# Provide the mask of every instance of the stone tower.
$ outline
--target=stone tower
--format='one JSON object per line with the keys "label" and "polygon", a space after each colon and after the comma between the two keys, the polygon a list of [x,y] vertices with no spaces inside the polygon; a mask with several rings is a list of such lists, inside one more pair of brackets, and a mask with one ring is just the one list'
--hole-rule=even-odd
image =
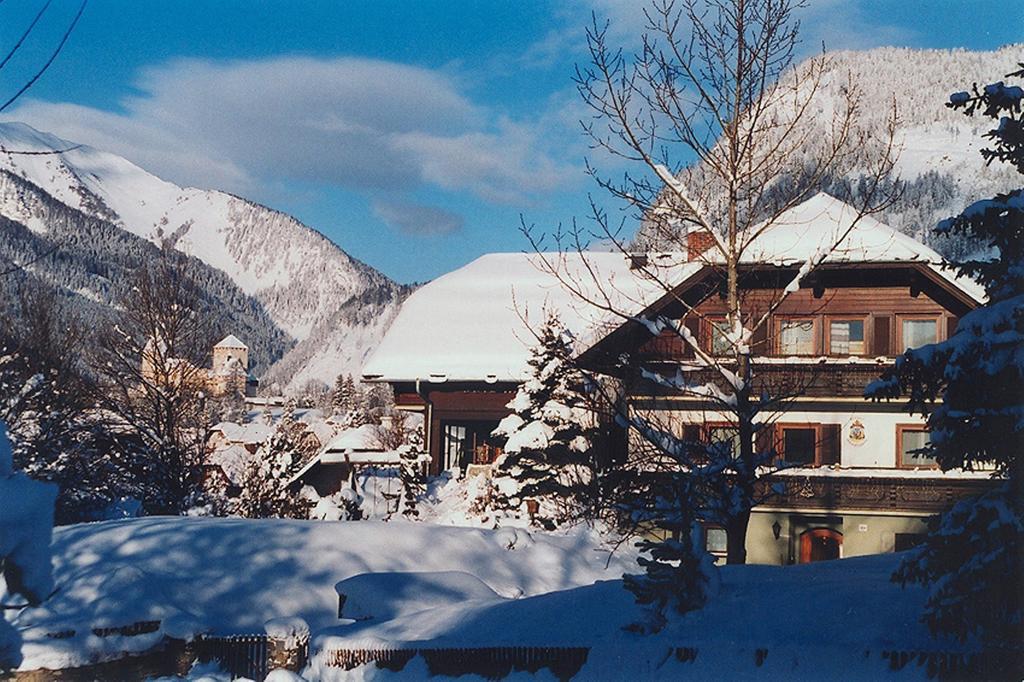
{"label": "stone tower", "polygon": [[234,335],[228,335],[213,347],[213,374],[218,375],[224,375],[239,372],[248,373],[248,347]]}

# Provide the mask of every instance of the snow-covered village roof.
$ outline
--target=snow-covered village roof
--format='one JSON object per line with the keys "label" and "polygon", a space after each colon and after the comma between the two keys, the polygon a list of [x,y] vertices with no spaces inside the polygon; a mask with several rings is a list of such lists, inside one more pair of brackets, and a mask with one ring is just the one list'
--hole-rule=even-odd
{"label": "snow-covered village roof", "polygon": [[[610,321],[604,312],[579,300],[540,264],[541,255],[520,253],[489,253],[425,285],[408,298],[383,340],[364,367],[363,376],[376,379],[433,382],[469,380],[521,381],[526,374],[530,346],[536,343],[530,329],[538,327],[548,312],[556,312],[569,330],[577,334]],[[598,290],[586,268],[591,268],[607,294],[616,297],[618,307],[643,307],[654,300],[662,291],[631,272],[628,259],[621,253],[545,253],[547,258],[558,259],[558,270],[576,279],[580,287]],[[684,269],[700,270],[698,263],[688,263]]]}
{"label": "snow-covered village roof", "polygon": [[[365,378],[395,381],[521,381],[525,375],[530,346],[535,342],[530,330],[538,326],[547,310],[557,312],[564,325],[577,336],[579,352],[598,340],[623,321],[584,302],[539,265],[542,258],[557,260],[559,274],[598,297],[611,296],[611,306],[638,314],[662,297],[666,292],[630,268],[630,258],[621,253],[571,252],[558,254],[490,253],[429,283],[410,296],[378,348],[362,370]],[[943,267],[941,256],[932,249],[867,215],[856,221],[856,209],[822,192],[784,213],[746,249],[742,262],[788,266],[805,263],[825,248],[836,244],[823,263],[919,263],[976,301],[983,301],[983,288]],[[660,280],[681,283],[705,267],[699,262],[689,262],[685,253],[650,254],[648,269],[656,267]],[[604,282],[599,290],[594,279]]]}
{"label": "snow-covered village roof", "polygon": [[294,482],[300,479],[317,464],[340,464],[344,463],[367,464],[397,463],[400,459],[396,451],[386,451],[379,441],[376,424],[366,424],[361,426],[347,429],[337,434],[294,474],[290,480]]}
{"label": "snow-covered village roof", "polygon": [[377,426],[370,424],[366,424],[355,428],[346,429],[330,440],[323,448],[323,453],[352,453],[360,451],[380,451],[382,448],[377,437]]}
{"label": "snow-covered village roof", "polygon": [[269,436],[273,428],[270,424],[260,421],[255,421],[243,424],[224,421],[217,424],[211,428],[211,432],[220,432],[228,442],[242,444],[262,444]]}
{"label": "snow-covered village roof", "polygon": [[230,334],[213,346],[218,348],[248,349],[247,345],[239,339],[234,334]]}

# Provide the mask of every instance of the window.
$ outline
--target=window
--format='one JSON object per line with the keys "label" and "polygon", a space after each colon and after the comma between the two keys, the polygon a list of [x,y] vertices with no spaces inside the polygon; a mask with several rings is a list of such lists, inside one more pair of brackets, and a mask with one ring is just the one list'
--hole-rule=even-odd
{"label": "window", "polygon": [[934,318],[903,318],[900,325],[901,341],[901,352],[911,348],[915,348],[936,342],[938,338],[938,320]]}
{"label": "window", "polygon": [[724,562],[727,555],[727,533],[723,528],[711,526],[705,527],[705,545],[706,551],[714,557],[716,564]]}
{"label": "window", "polygon": [[501,451],[490,443],[490,435],[497,425],[498,421],[450,421],[444,420],[441,426],[442,444],[442,466],[446,469],[457,467],[464,469],[468,464],[490,464]]}
{"label": "window", "polygon": [[865,324],[863,319],[847,319],[845,320],[831,320],[829,324],[828,342],[830,355],[849,357],[864,355],[866,351],[865,338]]}
{"label": "window", "polygon": [[796,464],[811,465],[815,464],[816,456],[817,430],[812,427],[781,427],[782,434],[781,441],[782,448],[781,452],[783,461],[787,464]]}
{"label": "window", "polygon": [[810,319],[803,319],[797,320],[779,320],[779,354],[784,356],[801,355],[813,355],[815,351],[814,321]]}
{"label": "window", "polygon": [[710,346],[712,355],[718,357],[732,354],[734,349],[732,344],[727,337],[727,324],[725,318],[714,318],[709,320],[710,332]]}
{"label": "window", "polygon": [[730,449],[732,454],[736,457],[740,452],[740,442],[738,430],[730,426],[713,426],[708,428],[708,441],[712,444],[718,443],[727,444]]}
{"label": "window", "polygon": [[937,462],[930,454],[916,451],[926,446],[930,441],[929,433],[922,427],[918,425],[912,426],[897,426],[897,466],[904,468],[937,468]]}
{"label": "window", "polygon": [[463,458],[467,433],[465,426],[454,424],[445,424],[443,428],[443,464],[445,469],[461,466]]}

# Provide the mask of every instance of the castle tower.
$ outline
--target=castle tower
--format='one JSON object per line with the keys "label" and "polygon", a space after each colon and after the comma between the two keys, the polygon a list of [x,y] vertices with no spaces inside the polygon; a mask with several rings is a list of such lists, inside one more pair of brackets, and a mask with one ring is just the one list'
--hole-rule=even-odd
{"label": "castle tower", "polygon": [[215,345],[213,349],[213,374],[218,375],[232,374],[240,371],[244,374],[248,372],[248,347],[242,341],[232,334],[227,336]]}

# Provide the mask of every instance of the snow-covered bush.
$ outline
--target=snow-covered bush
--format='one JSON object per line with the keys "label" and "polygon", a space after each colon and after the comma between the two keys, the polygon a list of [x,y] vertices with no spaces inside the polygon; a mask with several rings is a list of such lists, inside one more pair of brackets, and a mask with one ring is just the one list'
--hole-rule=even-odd
{"label": "snow-covered bush", "polygon": [[529,499],[538,504],[531,519],[535,524],[551,527],[562,521],[580,517],[587,505],[594,477],[590,456],[593,415],[586,409],[583,376],[572,363],[572,336],[555,315],[550,313],[538,333],[538,343],[531,349],[530,376],[507,406],[514,412],[499,423],[493,436],[505,439],[503,452],[494,463],[494,503],[498,507],[514,514],[522,511],[522,507]]}
{"label": "snow-covered bush", "polygon": [[[926,415],[931,438],[925,449],[944,469],[990,467],[1006,482],[979,498],[962,502],[933,522],[924,543],[909,555],[893,578],[902,583],[924,583],[931,589],[924,618],[934,632],[964,638],[976,634],[987,647],[1018,645],[1024,638],[1024,473],[1021,455],[1024,432],[1021,389],[1024,384],[1024,188],[971,204],[963,213],[939,224],[938,232],[967,235],[986,247],[991,257],[952,264],[959,275],[973,278],[985,287],[988,303],[962,317],[954,334],[946,341],[907,351],[884,376],[867,387],[866,395],[878,399],[909,396],[908,410]],[[994,141],[994,148],[983,152],[987,160],[1007,161],[1024,174],[1023,88],[999,83],[952,95],[948,106],[971,114],[979,112],[1000,122],[987,136]],[[1024,77],[1024,69],[1011,76]]]}
{"label": "snow-covered bush", "polygon": [[288,518],[305,518],[309,511],[309,502],[294,491],[291,481],[311,453],[307,451],[302,435],[307,426],[294,419],[295,403],[289,400],[272,434],[249,461],[241,482],[241,490],[234,504],[234,513],[249,518],[283,517]]}
{"label": "snow-covered bush", "polygon": [[[53,511],[57,490],[55,486],[30,479],[23,473],[14,471],[12,453],[5,425],[0,421],[0,521],[0,564],[5,588],[0,594],[20,596],[30,604],[38,604],[52,592],[53,582],[50,548],[53,523]],[[21,662],[19,634],[0,616],[0,671],[17,666]]]}
{"label": "snow-covered bush", "polygon": [[55,514],[58,524],[94,519],[105,508],[125,493],[126,468],[117,454],[132,450],[128,439],[117,434],[102,414],[91,409],[84,378],[69,365],[56,366],[45,359],[43,353],[32,353],[23,343],[0,343],[0,419],[6,423],[9,430],[15,466],[34,478],[55,483],[59,488]]}

